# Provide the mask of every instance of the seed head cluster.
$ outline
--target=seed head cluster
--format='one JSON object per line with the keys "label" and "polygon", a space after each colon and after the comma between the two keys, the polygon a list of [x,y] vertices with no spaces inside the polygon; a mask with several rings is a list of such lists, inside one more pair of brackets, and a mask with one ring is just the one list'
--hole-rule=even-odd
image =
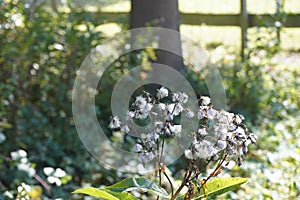
{"label": "seed head cluster", "polygon": [[135,120],[143,120],[150,118],[154,129],[143,135],[134,146],[133,149],[138,155],[140,162],[144,164],[155,159],[157,161],[162,162],[162,153],[164,146],[165,138],[174,138],[181,134],[184,127],[174,119],[180,117],[185,117],[188,119],[198,119],[199,123],[195,129],[189,135],[192,139],[190,146],[184,150],[184,154],[187,159],[196,161],[199,159],[209,159],[224,154],[234,159],[238,165],[242,165],[242,158],[246,156],[248,152],[248,145],[257,142],[257,136],[252,133],[248,133],[248,129],[243,122],[245,118],[241,114],[236,114],[223,110],[218,110],[214,109],[210,98],[205,96],[200,97],[198,103],[198,110],[193,110],[186,105],[190,97],[186,93],[182,92],[171,93],[166,87],[160,87],[154,96],[146,92],[142,95],[136,97],[129,109],[126,116],[126,122],[121,122],[117,116],[112,117],[109,124],[109,128],[113,130],[119,130],[126,134],[133,131],[129,123]]}

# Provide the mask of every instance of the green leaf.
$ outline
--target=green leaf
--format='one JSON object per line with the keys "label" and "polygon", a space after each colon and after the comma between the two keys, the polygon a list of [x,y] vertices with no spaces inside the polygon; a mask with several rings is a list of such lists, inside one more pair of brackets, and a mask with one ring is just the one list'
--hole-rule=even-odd
{"label": "green leaf", "polygon": [[123,200],[136,200],[137,198],[130,194],[131,193],[123,192],[117,192],[106,189],[104,189],[104,190],[118,198],[118,199]]}
{"label": "green leaf", "polygon": [[[227,192],[233,190],[237,189],[241,184],[245,183],[248,179],[246,178],[242,178],[236,177],[238,178],[216,178],[206,183],[207,192],[207,196],[214,196],[222,194]],[[196,199],[200,199],[206,196],[203,188],[201,188],[201,190],[200,195],[195,198]],[[197,194],[197,189],[195,189],[195,194]]]}
{"label": "green leaf", "polygon": [[87,187],[89,188],[84,188],[76,190],[72,193],[79,194],[84,194],[107,200],[136,200],[136,198],[130,194],[125,192],[116,192],[108,190],[109,189],[101,188],[99,189],[91,187]]}
{"label": "green leaf", "polygon": [[61,178],[62,185],[63,184],[67,184],[71,179],[72,181],[72,176],[68,175],[67,175]]}
{"label": "green leaf", "polygon": [[73,192],[73,193],[78,194],[84,194],[96,197],[105,199],[106,200],[118,200],[120,199],[116,197],[106,191],[102,189],[99,189],[91,187],[87,187],[87,188],[78,189]]}
{"label": "green leaf", "polygon": [[160,187],[155,183],[147,179],[143,178],[128,178],[126,179],[111,186],[110,186],[103,188],[95,188],[91,187],[79,189],[74,191],[73,193],[82,194],[84,194],[100,198],[107,200],[135,200],[136,198],[130,194],[126,192],[126,190],[137,189],[139,188],[144,189],[155,194],[165,198],[169,198],[168,194],[164,189]]}
{"label": "green leaf", "polygon": [[111,186],[107,187],[106,188],[112,191],[120,192],[130,189],[140,188],[148,190],[148,191],[160,196],[165,197],[169,197],[167,192],[162,188],[157,185],[157,184],[153,182],[148,179],[140,177],[141,178],[128,178]]}

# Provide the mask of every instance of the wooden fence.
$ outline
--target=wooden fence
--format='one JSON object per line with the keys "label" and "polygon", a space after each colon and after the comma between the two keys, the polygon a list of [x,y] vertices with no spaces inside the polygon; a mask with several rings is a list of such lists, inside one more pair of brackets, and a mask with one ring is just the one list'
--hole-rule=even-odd
{"label": "wooden fence", "polygon": [[[241,55],[244,59],[244,53],[247,46],[247,30],[249,27],[262,26],[269,24],[269,26],[275,26],[275,22],[278,21],[281,23],[282,27],[288,27],[286,28],[295,27],[300,27],[300,14],[292,14],[282,15],[279,11],[280,4],[280,0],[276,0],[276,5],[277,9],[276,13],[272,14],[248,14],[247,9],[246,0],[240,0],[240,14],[211,14],[189,13],[180,13],[181,17],[181,24],[192,25],[200,25],[205,24],[209,26],[239,26],[241,29]],[[105,18],[105,22],[109,23],[110,22],[119,23],[121,18],[129,19],[129,12],[100,12],[90,14],[95,20],[101,16]],[[280,28],[278,28],[277,33],[278,38],[280,41]]]}

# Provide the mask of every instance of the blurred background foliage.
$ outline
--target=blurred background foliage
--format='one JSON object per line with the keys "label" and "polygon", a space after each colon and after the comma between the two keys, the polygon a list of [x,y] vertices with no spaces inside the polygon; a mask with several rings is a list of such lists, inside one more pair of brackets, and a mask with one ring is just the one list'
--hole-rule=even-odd
{"label": "blurred background foliage", "polygon": [[[71,102],[71,94],[76,71],[90,50],[113,33],[128,28],[127,20],[119,19],[123,22],[116,30],[106,26],[104,17],[103,23],[95,22],[86,12],[77,12],[83,1],[66,1],[58,8],[54,2],[5,0],[0,2],[0,113],[0,199],[82,199],[82,196],[70,195],[75,188],[89,185],[98,186],[111,184],[124,178],[124,174],[103,168],[85,149],[78,138],[72,117]],[[243,168],[233,167],[230,172],[232,176],[250,177],[249,183],[236,192],[232,192],[219,198],[246,199],[295,199],[300,197],[300,112],[300,74],[299,37],[292,37],[289,41],[282,40],[280,44],[275,40],[273,27],[258,28],[249,30],[248,60],[243,61],[239,58],[235,43],[231,46],[214,39],[215,35],[209,32],[217,32],[204,27],[200,33],[197,27],[191,33],[194,41],[207,41],[203,44],[210,52],[212,61],[220,70],[226,90],[229,110],[245,115],[249,128],[259,136],[259,144],[251,150],[248,160],[244,163]],[[102,81],[105,89],[96,98],[98,108],[99,120],[107,126],[110,110],[104,106],[110,102],[110,89],[121,74],[113,74]],[[205,96],[207,92],[201,75],[188,67],[187,76],[195,89]],[[103,9],[127,8],[122,2],[112,1],[93,1],[90,5],[104,5]],[[122,73],[130,67],[124,57],[115,61],[112,65]],[[143,57],[151,56],[151,52],[142,52],[136,58],[136,64],[144,62]],[[288,9],[300,8],[299,1],[291,1],[294,6],[287,5]],[[181,10],[189,9],[190,4],[180,2]],[[181,26],[183,33],[193,27]],[[292,43],[297,45],[288,49]],[[204,3],[202,9],[206,8]]]}

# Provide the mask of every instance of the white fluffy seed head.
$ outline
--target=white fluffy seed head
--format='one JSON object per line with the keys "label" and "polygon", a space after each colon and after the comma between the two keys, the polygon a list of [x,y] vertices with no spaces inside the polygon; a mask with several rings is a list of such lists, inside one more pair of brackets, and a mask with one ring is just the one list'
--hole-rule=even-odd
{"label": "white fluffy seed head", "polygon": [[134,145],[134,151],[137,152],[141,152],[143,149],[142,145],[137,143],[137,144]]}
{"label": "white fluffy seed head", "polygon": [[202,101],[202,105],[206,106],[210,104],[210,102],[211,102],[209,97],[203,96],[200,98]]}
{"label": "white fluffy seed head", "polygon": [[168,96],[168,90],[166,88],[162,87],[160,89],[159,88],[157,92],[157,96],[160,100],[161,99]]}
{"label": "white fluffy seed head", "polygon": [[194,157],[192,151],[190,149],[186,149],[184,152],[184,154],[186,158],[192,160],[190,159],[194,159]]}

